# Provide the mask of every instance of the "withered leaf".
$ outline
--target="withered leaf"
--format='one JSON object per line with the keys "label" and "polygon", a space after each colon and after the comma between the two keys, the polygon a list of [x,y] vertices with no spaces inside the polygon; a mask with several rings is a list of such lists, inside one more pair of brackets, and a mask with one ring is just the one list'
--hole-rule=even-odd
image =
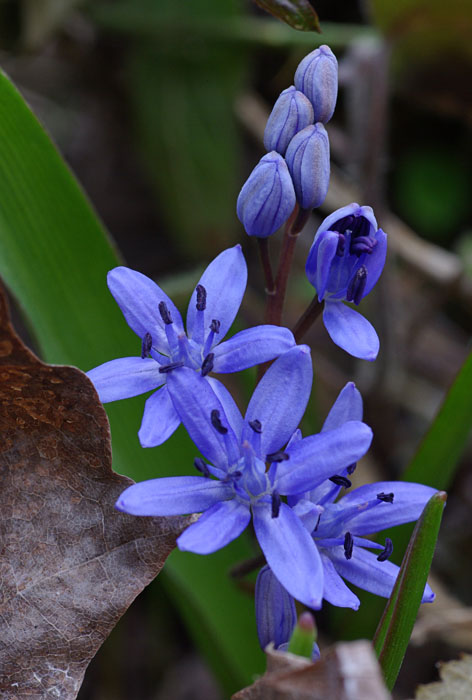
{"label": "withered leaf", "polygon": [[415,700],[469,700],[472,696],[472,655],[467,654],[463,654],[459,660],[453,660],[439,665],[439,672],[441,681],[419,686],[416,691]]}
{"label": "withered leaf", "polygon": [[363,640],[337,644],[323,652],[321,659],[313,663],[306,659],[284,652],[273,651],[269,646],[266,650],[267,658],[267,672],[253,684],[232,696],[232,700],[329,700],[364,700],[371,697],[377,700],[389,700],[390,696],[383,682],[381,671],[376,659],[371,643]]}
{"label": "withered leaf", "polygon": [[309,0],[253,0],[257,5],[274,16],[288,24],[295,29],[303,31],[315,31],[321,33],[321,30],[318,17],[314,9]]}
{"label": "withered leaf", "polygon": [[119,494],[132,482],[111,470],[111,450],[108,420],[91,382],[76,368],[47,365],[39,361],[19,340],[9,322],[5,300],[0,290],[0,552],[0,696],[5,699],[54,697],[68,700],[76,697],[87,665],[131,602],[160,571],[186,521],[182,518],[137,518],[117,512],[113,506]]}

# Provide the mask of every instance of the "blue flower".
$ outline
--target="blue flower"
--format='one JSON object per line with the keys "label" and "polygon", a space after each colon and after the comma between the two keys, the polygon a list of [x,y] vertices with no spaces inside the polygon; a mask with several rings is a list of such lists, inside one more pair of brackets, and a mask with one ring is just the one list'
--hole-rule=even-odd
{"label": "blue flower", "polygon": [[298,203],[302,209],[309,210],[320,206],[326,198],[329,185],[330,173],[330,154],[328,133],[321,122],[307,126],[297,133],[289,143],[285,156],[288,168],[291,175]]}
{"label": "blue flower", "polygon": [[313,608],[320,607],[323,590],[322,563],[315,544],[309,532],[290,506],[281,500],[281,496],[297,494],[314,488],[360,458],[368,450],[372,437],[371,429],[360,421],[348,421],[339,428],[292,442],[290,439],[303,415],[311,390],[312,370],[308,346],[296,346],[277,359],[259,382],[250,401],[244,420],[228,392],[220,384],[218,393],[196,373],[186,368],[169,376],[168,383],[170,393],[188,433],[208,462],[197,457],[195,465],[203,475],[155,479],[130,486],[119,498],[116,507],[130,514],[154,516],[204,512],[199,520],[186,529],[176,542],[180,549],[208,555],[237,538],[248,525],[252,515],[255,532],[268,564],[279,581],[291,595]]}
{"label": "blue flower", "polygon": [[179,311],[166,294],[152,280],[140,273],[125,267],[117,267],[108,273],[108,285],[128,324],[142,341],[141,357],[127,357],[109,361],[87,372],[103,403],[136,396],[154,389],[159,389],[147,399],[139,435],[142,447],[152,447],[163,443],[176,429],[180,423],[180,418],[166,386],[170,376],[186,368],[201,376],[218,391],[220,386],[217,380],[208,376],[210,372],[223,373],[235,372],[272,359],[295,345],[291,331],[280,327],[267,325],[254,327],[238,333],[225,342],[221,342],[233,323],[246,287],[247,269],[241,247],[238,245],[224,251],[213,260],[203,274],[191,297],[187,313],[187,335]]}
{"label": "blue flower", "polygon": [[336,58],[330,48],[326,45],[322,45],[304,58],[297,68],[294,81],[297,89],[305,94],[312,104],[314,111],[314,121],[326,123],[331,119],[336,104],[338,85],[338,67]]}
{"label": "blue flower", "polygon": [[237,215],[248,235],[263,238],[270,236],[284,224],[290,216],[296,204],[295,192],[291,177],[284,158],[275,151],[271,151],[262,158],[253,170],[241,190],[237,202]]}
{"label": "blue flower", "polygon": [[323,318],[326,329],[334,342],[353,356],[368,360],[374,360],[378,354],[379,340],[374,328],[365,318],[353,309],[345,305],[344,301],[353,302],[357,305],[371,290],[379,279],[385,262],[387,245],[387,235],[379,228],[371,208],[353,203],[338,210],[326,218],[317,230],[306,264],[306,274],[311,284],[316,288],[318,299],[325,302]]}
{"label": "blue flower", "polygon": [[[349,476],[357,466],[353,464],[319,486],[300,495],[288,499],[290,504],[311,533],[321,558],[323,573],[323,598],[335,606],[359,609],[359,600],[342,579],[383,598],[390,596],[400,568],[388,560],[393,550],[392,540],[387,539],[384,546],[363,537],[388,528],[417,520],[421,514],[426,504],[436,490],[430,487],[413,483],[384,481],[358,487],[335,502],[340,490],[351,486]],[[345,421],[362,421],[362,399],[354,384],[349,382],[340,393],[323,426],[321,434],[335,430],[345,425]],[[422,602],[432,602],[434,594],[427,584]],[[368,549],[378,550],[375,554]]]}
{"label": "blue flower", "polygon": [[313,124],[314,118],[313,108],[307,97],[292,85],[281,93],[274,106],[267,122],[264,135],[264,145],[268,151],[276,151],[282,155],[284,155],[288,145],[291,140],[296,134],[307,126]]}

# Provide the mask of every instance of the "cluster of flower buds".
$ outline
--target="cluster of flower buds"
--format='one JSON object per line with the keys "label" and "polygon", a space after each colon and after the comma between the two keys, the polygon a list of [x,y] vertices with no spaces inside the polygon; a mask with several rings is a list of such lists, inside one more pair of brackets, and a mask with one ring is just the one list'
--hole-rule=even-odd
{"label": "cluster of flower buds", "polygon": [[273,234],[289,218],[297,202],[301,210],[308,211],[322,204],[328,191],[330,172],[330,160],[329,139],[324,125],[332,117],[337,97],[337,60],[329,47],[324,45],[307,55],[299,65],[295,74],[295,84],[282,92],[275,104],[267,123],[264,136],[264,145],[268,152],[253,170],[240,193],[237,204],[237,213],[248,235],[264,238]]}

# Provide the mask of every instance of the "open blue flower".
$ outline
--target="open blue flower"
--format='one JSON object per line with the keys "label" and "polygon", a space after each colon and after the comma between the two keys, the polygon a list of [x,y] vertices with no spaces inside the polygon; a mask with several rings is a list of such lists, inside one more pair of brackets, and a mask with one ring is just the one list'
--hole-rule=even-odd
{"label": "open blue flower", "polygon": [[345,305],[344,301],[353,302],[357,305],[371,290],[379,279],[385,262],[387,245],[387,236],[378,226],[371,208],[353,203],[338,210],[326,218],[317,230],[306,264],[306,274],[311,284],[316,288],[318,299],[325,302],[323,314],[323,321],[330,336],[335,343],[352,355],[361,359],[374,360],[378,354],[379,342],[375,329],[364,317],[353,309]]}
{"label": "open blue flower", "polygon": [[214,385],[219,382],[207,376],[210,372],[223,373],[235,372],[275,358],[296,344],[289,329],[269,325],[259,326],[242,331],[221,343],[237,314],[247,284],[247,269],[240,245],[224,251],[213,260],[203,274],[191,297],[187,313],[187,334],[179,310],[157,284],[143,274],[125,267],[117,267],[108,273],[108,285],[128,324],[142,341],[141,357],[126,357],[107,362],[87,372],[103,403],[135,396],[154,389],[159,389],[147,399],[139,435],[142,447],[152,447],[164,443],[180,424],[180,417],[166,387],[170,375],[186,368],[192,369]]}
{"label": "open blue flower", "polygon": [[[303,494],[289,499],[290,504],[311,533],[322,562],[324,586],[323,597],[333,605],[357,609],[360,601],[344,582],[343,578],[364,590],[383,597],[390,596],[400,568],[388,560],[394,548],[391,540],[387,539],[384,546],[363,537],[388,528],[417,520],[421,514],[426,504],[436,490],[420,484],[401,482],[379,482],[354,489],[335,502],[340,490],[351,486],[349,476],[356,467],[355,462],[333,478]],[[325,422],[321,434],[338,429],[348,421],[362,421],[362,399],[354,384],[349,382],[340,393]],[[422,602],[432,602],[434,594],[427,584]],[[371,553],[369,549],[382,550],[378,554]]]}
{"label": "open blue flower", "polygon": [[313,608],[320,607],[323,591],[323,580],[321,558],[311,535],[289,505],[281,500],[281,496],[292,495],[313,489],[357,460],[368,450],[372,437],[371,429],[360,421],[346,422],[339,428],[292,442],[290,439],[303,415],[311,391],[312,371],[310,354],[308,346],[296,346],[277,359],[258,384],[250,401],[244,420],[226,389],[220,383],[217,389],[187,368],[171,374],[168,380],[169,392],[189,434],[209,463],[198,457],[194,464],[205,476],[172,477],[150,480],[130,486],[119,498],[116,507],[130,514],[155,516],[203,512],[199,520],[186,529],[177,541],[179,548],[201,554],[210,554],[237,538],[253,518],[255,533],[269,565],[279,581],[293,596]]}

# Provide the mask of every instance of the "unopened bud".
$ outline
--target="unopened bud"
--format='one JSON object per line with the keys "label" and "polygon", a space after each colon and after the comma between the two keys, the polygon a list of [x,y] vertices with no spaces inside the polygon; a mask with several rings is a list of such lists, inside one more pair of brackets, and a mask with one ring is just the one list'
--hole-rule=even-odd
{"label": "unopened bud", "polygon": [[273,234],[290,216],[296,204],[295,192],[291,177],[284,158],[276,152],[272,151],[262,158],[252,172],[241,190],[237,202],[237,214],[248,235],[264,238]]}
{"label": "unopened bud", "polygon": [[284,156],[288,145],[291,140],[296,134],[307,126],[314,123],[314,112],[310,101],[304,94],[296,89],[294,85],[282,92],[274,106],[267,122],[264,135],[264,144],[267,151],[276,151]]}
{"label": "unopened bud", "polygon": [[271,641],[276,649],[288,642],[296,622],[296,613],[294,600],[274,576],[269,566],[265,566],[260,571],[257,578],[255,592],[255,602],[257,631],[260,644],[263,650]]}
{"label": "unopened bud", "polygon": [[328,134],[322,123],[318,123],[307,127],[295,135],[287,148],[286,159],[295,190],[297,201],[302,209],[309,210],[320,206],[325,199],[329,187],[330,169],[330,154]]}
{"label": "unopened bud", "polygon": [[338,66],[336,58],[328,46],[322,45],[304,58],[297,68],[294,81],[297,89],[305,94],[312,104],[314,111],[314,121],[326,123],[331,119],[336,103],[338,87]]}

